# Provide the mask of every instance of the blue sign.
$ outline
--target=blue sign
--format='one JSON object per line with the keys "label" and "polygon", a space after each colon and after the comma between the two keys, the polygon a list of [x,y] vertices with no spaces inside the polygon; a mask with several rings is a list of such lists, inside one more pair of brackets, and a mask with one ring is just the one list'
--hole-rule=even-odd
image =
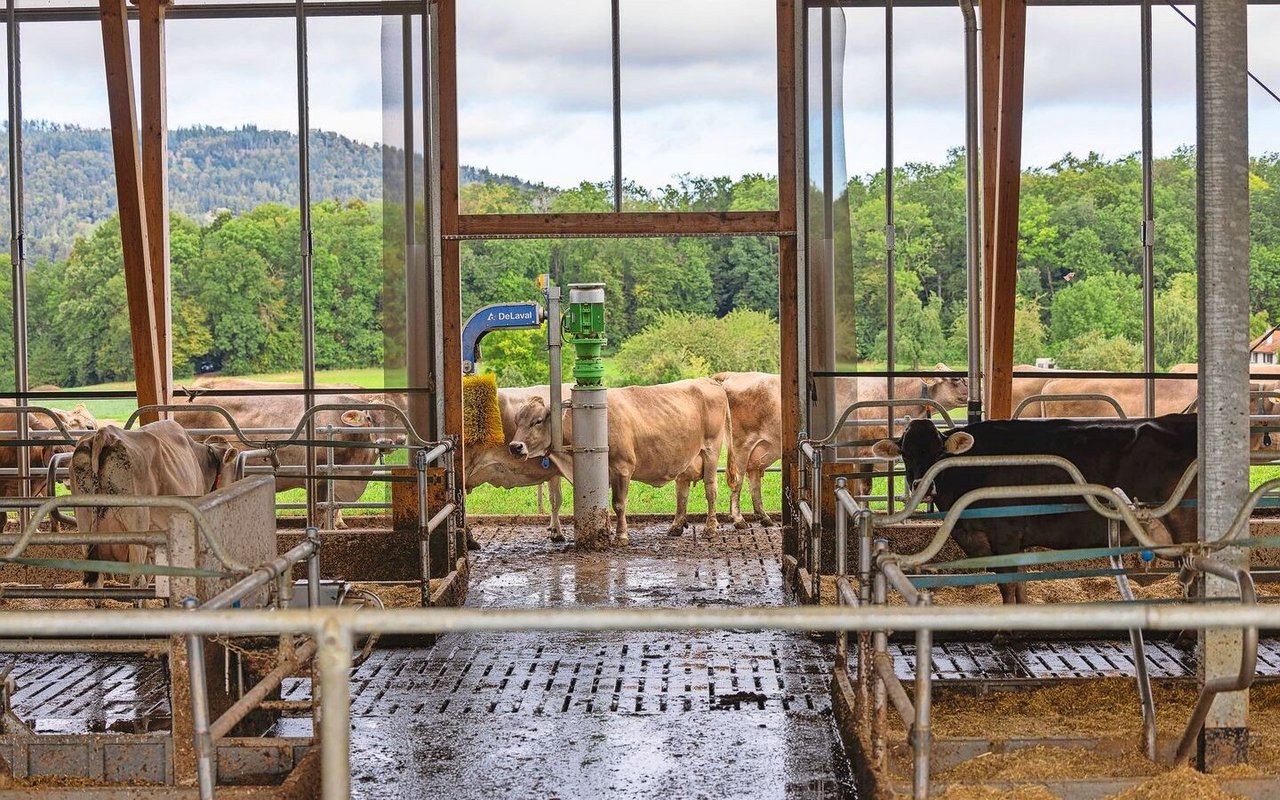
{"label": "blue sign", "polygon": [[474,374],[476,361],[480,361],[479,342],[486,334],[494,330],[513,329],[524,329],[540,327],[545,318],[545,313],[539,304],[532,302],[497,304],[483,307],[470,316],[464,325],[462,335],[462,350],[463,370],[465,374]]}

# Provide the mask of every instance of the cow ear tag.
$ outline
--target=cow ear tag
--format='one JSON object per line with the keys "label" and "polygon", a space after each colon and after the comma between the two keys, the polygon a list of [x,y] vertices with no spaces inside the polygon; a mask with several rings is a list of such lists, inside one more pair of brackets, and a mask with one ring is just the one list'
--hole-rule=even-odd
{"label": "cow ear tag", "polygon": [[541,465],[543,469],[550,469],[550,461],[549,457],[544,455],[541,461]]}

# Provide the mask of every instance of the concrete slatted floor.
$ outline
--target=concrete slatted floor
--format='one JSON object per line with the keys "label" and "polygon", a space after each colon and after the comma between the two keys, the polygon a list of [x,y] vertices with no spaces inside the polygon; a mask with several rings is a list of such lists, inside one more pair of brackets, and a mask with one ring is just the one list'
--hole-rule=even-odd
{"label": "concrete slatted floor", "polygon": [[[353,789],[356,797],[402,796],[592,798],[841,798],[854,794],[831,717],[828,681],[832,649],[800,635],[730,631],[683,635],[670,633],[447,635],[431,650],[380,650],[353,674]],[[661,525],[633,527],[631,546],[608,554],[582,554],[548,542],[540,528],[502,526],[476,530],[484,549],[475,555],[469,605],[487,607],[780,605],[788,602],[782,587],[778,531],[729,531],[711,538],[667,538]],[[310,686],[302,680],[287,686],[287,697],[307,698]],[[305,732],[306,720],[282,722],[281,732]]]}

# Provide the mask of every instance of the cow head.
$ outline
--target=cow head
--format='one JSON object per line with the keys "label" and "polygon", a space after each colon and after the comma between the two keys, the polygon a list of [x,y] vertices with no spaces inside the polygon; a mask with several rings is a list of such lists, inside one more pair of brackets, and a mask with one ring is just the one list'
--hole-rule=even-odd
{"label": "cow head", "polygon": [[226,438],[220,435],[209,436],[202,444],[195,444],[197,451],[204,448],[203,473],[203,483],[212,491],[226,486],[238,479],[236,472],[236,466],[238,451]]}
{"label": "cow head", "polygon": [[915,485],[933,465],[944,458],[964,453],[972,448],[974,441],[972,435],[961,430],[953,431],[946,435],[941,433],[931,419],[917,419],[910,422],[900,440],[885,439],[878,442],[871,449],[875,456],[887,460],[902,456],[908,488],[914,489]]}
{"label": "cow head", "polygon": [[551,446],[550,420],[551,412],[547,403],[541,397],[532,397],[527,399],[516,409],[514,430],[509,448],[513,456],[524,459],[545,455]]}
{"label": "cow head", "polygon": [[[964,406],[969,400],[968,380],[966,376],[952,377],[935,376],[922,377],[924,393],[947,410]],[[940,363],[935,366],[935,371],[952,371],[946,364]]]}

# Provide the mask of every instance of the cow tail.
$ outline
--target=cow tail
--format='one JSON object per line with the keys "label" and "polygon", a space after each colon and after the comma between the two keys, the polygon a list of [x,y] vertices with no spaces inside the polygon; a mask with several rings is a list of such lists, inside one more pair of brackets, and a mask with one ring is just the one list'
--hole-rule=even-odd
{"label": "cow tail", "polygon": [[727,453],[726,466],[726,479],[730,489],[741,481],[741,476],[735,450],[731,409],[726,394],[725,415],[725,428]]}

